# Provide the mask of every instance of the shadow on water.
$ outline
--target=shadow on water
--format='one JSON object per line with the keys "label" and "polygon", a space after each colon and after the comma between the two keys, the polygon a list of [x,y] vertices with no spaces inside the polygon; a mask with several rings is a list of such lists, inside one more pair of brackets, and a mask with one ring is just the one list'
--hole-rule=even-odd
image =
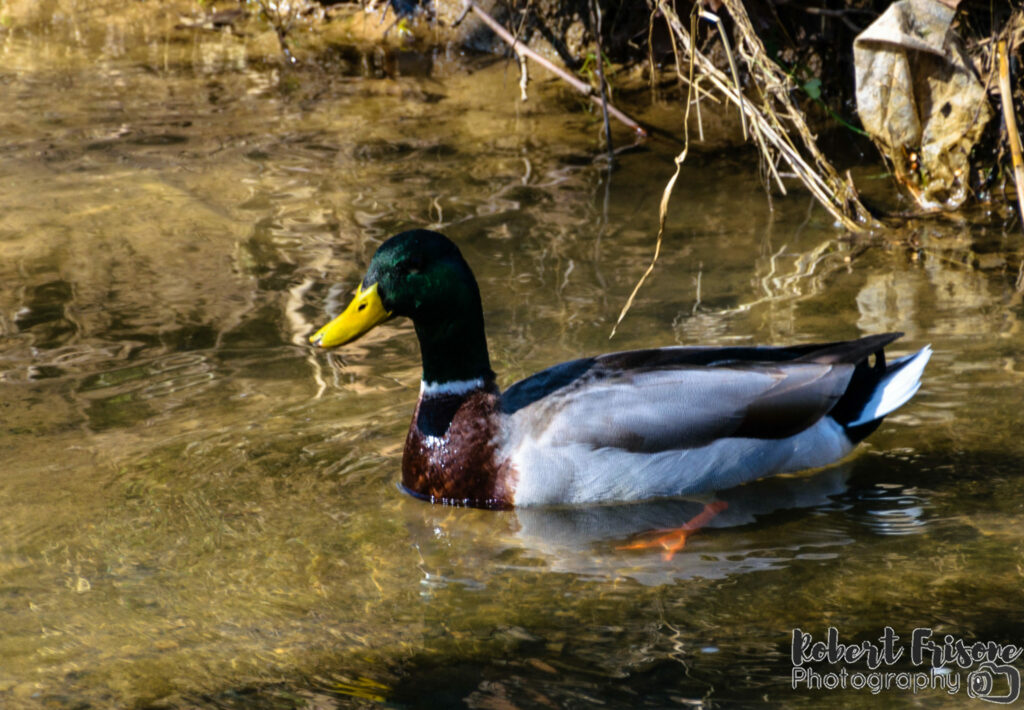
{"label": "shadow on water", "polygon": [[[610,326],[651,254],[661,191],[673,168],[673,152],[651,143],[624,154],[610,173],[601,166],[596,117],[540,82],[526,105],[518,101],[516,71],[501,63],[459,65],[443,54],[395,59],[339,50],[336,65],[288,72],[247,50],[243,37],[178,35],[131,19],[100,23],[104,8],[0,32],[0,204],[0,702],[4,708],[125,708],[535,707],[798,706],[876,706],[879,696],[791,688],[789,642],[792,629],[839,628],[846,639],[874,639],[886,624],[907,635],[917,625],[988,642],[1019,640],[1024,513],[1019,408],[1024,374],[1021,294],[1014,289],[1020,240],[972,223],[928,224],[857,240],[842,236],[804,194],[794,193],[767,210],[756,173],[742,153],[686,163],[670,213],[663,258],[611,345]],[[895,350],[935,347],[922,390],[843,465],[722,492],[729,507],[669,562],[656,551],[619,550],[644,530],[681,525],[701,507],[693,502],[502,512],[431,507],[396,490],[402,444],[418,388],[418,349],[409,323],[394,321],[330,357],[311,353],[304,338],[346,301],[380,240],[413,225],[443,230],[457,241],[480,278],[493,362],[504,385],[554,363],[609,350],[661,345],[813,342],[891,330],[905,331]],[[885,702],[962,703],[939,690],[915,698],[892,690]]]}

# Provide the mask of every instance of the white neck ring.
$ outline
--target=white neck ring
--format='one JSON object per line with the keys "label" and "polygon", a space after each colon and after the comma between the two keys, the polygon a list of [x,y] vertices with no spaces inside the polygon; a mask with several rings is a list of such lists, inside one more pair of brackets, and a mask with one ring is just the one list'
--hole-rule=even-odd
{"label": "white neck ring", "polygon": [[484,387],[484,381],[482,377],[469,380],[459,380],[444,382],[433,382],[421,381],[421,385],[420,392],[421,396],[429,396],[462,395],[467,393]]}

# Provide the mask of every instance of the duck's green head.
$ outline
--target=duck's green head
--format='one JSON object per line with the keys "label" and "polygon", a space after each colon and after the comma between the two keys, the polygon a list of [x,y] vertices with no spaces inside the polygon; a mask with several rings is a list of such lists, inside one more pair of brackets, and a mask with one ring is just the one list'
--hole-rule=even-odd
{"label": "duck's green head", "polygon": [[315,333],[310,339],[313,344],[323,348],[330,348],[352,342],[379,324],[396,316],[407,316],[413,320],[422,345],[428,340],[451,339],[467,326],[483,328],[479,289],[470,269],[455,244],[442,234],[426,230],[414,230],[401,233],[387,240],[376,251],[354,298],[343,313]]}

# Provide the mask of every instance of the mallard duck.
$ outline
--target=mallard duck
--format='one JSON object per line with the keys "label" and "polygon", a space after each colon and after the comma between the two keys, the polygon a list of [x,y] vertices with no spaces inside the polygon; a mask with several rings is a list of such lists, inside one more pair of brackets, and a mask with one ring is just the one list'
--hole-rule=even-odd
{"label": "mallard duck", "polygon": [[496,509],[537,505],[603,503],[705,495],[765,476],[825,466],[845,456],[889,414],[916,394],[931,347],[886,364],[884,348],[902,334],[889,333],[840,342],[782,347],[668,347],[612,353],[569,361],[539,372],[500,391],[489,359],[479,287],[458,247],[441,233],[417,229],[399,234],[380,244],[348,308],[310,337],[313,345],[328,349],[350,343],[384,321],[400,316],[411,317],[420,345],[423,371],[420,392],[405,444],[402,466],[402,487],[412,495],[435,502]]}

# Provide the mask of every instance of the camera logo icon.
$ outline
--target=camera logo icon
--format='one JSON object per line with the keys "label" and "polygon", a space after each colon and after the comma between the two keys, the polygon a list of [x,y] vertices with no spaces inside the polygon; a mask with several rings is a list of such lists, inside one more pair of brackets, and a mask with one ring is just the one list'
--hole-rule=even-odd
{"label": "camera logo icon", "polygon": [[[1021,679],[1019,670],[1013,666],[996,664],[991,662],[981,664],[967,675],[967,692],[970,697],[999,704],[1009,704],[1014,702],[1019,698],[1021,689]],[[1007,689],[1004,694],[1002,691],[1004,677]]]}

